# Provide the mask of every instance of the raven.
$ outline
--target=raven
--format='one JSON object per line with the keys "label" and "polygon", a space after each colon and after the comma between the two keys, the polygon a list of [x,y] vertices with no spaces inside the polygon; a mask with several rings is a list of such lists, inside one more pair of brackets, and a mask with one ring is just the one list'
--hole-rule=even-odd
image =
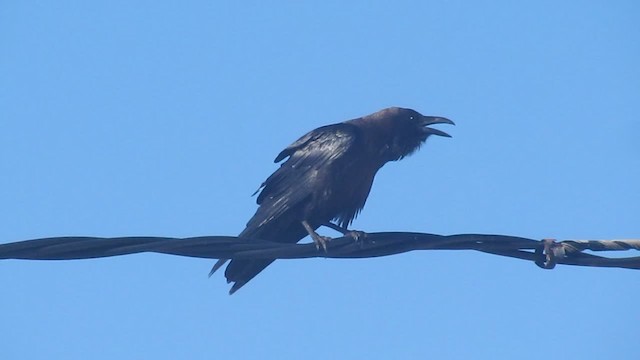
{"label": "raven", "polygon": [[[366,116],[339,123],[323,126],[309,132],[283,150],[275,159],[276,163],[288,158],[280,167],[263,182],[256,193],[260,192],[257,198],[258,209],[238,237],[252,238],[285,243],[296,243],[309,234],[318,248],[323,247],[326,252],[326,243],[330,238],[319,235],[315,230],[321,226],[327,226],[358,239],[363,233],[346,229],[364,206],[377,171],[387,162],[400,160],[418,150],[430,135],[450,137],[447,133],[427,126],[434,124],[455,124],[445,117],[425,116],[411,109],[391,107]],[[228,283],[234,282],[229,293],[234,293],[274,261],[273,259],[247,260],[231,260],[224,273]],[[229,259],[220,259],[213,267],[209,276],[226,263]]]}

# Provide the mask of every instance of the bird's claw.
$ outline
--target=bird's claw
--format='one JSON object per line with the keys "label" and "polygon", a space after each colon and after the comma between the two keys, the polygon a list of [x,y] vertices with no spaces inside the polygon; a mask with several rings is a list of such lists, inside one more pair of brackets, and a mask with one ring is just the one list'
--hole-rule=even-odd
{"label": "bird's claw", "polygon": [[367,234],[365,232],[356,230],[350,230],[344,233],[345,238],[346,236],[351,237],[357,242],[361,242],[365,238]]}
{"label": "bird's claw", "polygon": [[367,233],[362,231],[355,230],[351,230],[344,233],[344,236],[352,237],[353,238],[355,243],[361,248],[364,246],[367,237]]}
{"label": "bird's claw", "polygon": [[320,250],[321,246],[325,253],[326,251],[327,253],[327,243],[333,239],[330,237],[318,235],[313,237],[313,240],[316,246],[317,250]]}

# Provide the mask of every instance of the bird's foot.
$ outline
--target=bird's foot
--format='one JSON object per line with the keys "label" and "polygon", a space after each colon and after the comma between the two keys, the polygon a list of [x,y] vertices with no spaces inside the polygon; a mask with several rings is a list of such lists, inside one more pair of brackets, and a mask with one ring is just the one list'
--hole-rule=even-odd
{"label": "bird's foot", "polygon": [[350,230],[345,232],[342,234],[346,237],[351,237],[357,242],[363,241],[367,234],[365,232],[356,230]]}
{"label": "bird's foot", "polygon": [[304,219],[301,223],[308,233],[314,242],[318,250],[319,250],[321,246],[326,253],[327,251],[327,244],[332,238],[324,236],[319,235],[311,225],[305,220]]}
{"label": "bird's foot", "polygon": [[321,246],[326,253],[327,251],[327,243],[333,239],[331,237],[323,236],[316,234],[314,235],[316,236],[312,236],[312,238],[315,244],[317,249],[320,250]]}
{"label": "bird's foot", "polygon": [[327,222],[323,224],[323,225],[341,233],[344,237],[350,237],[354,239],[356,243],[361,243],[365,239],[367,234],[365,232],[356,230],[348,230],[346,227],[340,226],[331,222]]}
{"label": "bird's foot", "polygon": [[362,248],[367,240],[367,233],[362,231],[354,230],[349,230],[344,233],[345,238],[346,237],[351,237],[355,240],[353,241]]}
{"label": "bird's foot", "polygon": [[315,237],[314,236],[313,241],[316,245],[316,249],[320,250],[320,248],[321,246],[323,251],[324,249],[324,252],[327,252],[327,244],[330,240],[331,242],[331,237],[319,235]]}

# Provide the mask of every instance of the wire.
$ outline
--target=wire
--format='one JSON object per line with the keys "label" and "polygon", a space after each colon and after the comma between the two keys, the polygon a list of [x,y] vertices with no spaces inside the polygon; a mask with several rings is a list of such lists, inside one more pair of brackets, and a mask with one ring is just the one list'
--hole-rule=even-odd
{"label": "wire", "polygon": [[402,232],[382,232],[378,233],[367,233],[356,241],[350,236],[335,238],[328,242],[327,250],[318,250],[314,244],[284,244],[256,239],[227,236],[208,236],[184,238],[152,237],[118,237],[112,238],[90,237],[61,237],[45,238],[0,244],[0,259],[59,260],[84,259],[117,256],[145,252],[150,252],[200,258],[225,259],[293,259],[319,257],[330,258],[364,258],[386,256],[416,250],[472,250],[531,261],[543,269],[552,269],[558,264],[584,266],[640,269],[640,257],[607,257],[590,254],[584,251],[602,252],[607,251],[640,250],[640,239],[624,240],[572,240],[558,241],[551,239],[537,240],[513,236],[477,234],[439,235],[434,234]]}

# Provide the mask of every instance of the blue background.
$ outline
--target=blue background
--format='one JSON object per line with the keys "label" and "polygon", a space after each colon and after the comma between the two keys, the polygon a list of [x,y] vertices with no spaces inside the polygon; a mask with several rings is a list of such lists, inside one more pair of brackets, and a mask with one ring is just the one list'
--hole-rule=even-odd
{"label": "blue background", "polygon": [[[585,239],[637,238],[640,234],[640,65],[640,5],[635,1],[393,1],[333,1],[299,3],[203,1],[164,2],[152,1],[3,1],[0,13],[0,232],[2,242],[63,235],[115,236],[138,235],[178,236],[236,235],[256,209],[252,192],[278,166],[271,162],[282,148],[315,127],[364,115],[388,106],[402,106],[454,119],[458,126],[445,128],[454,138],[431,138],[418,154],[380,170],[368,202],[353,228],[369,231],[417,231],[447,234],[474,232],[518,235],[532,238]],[[92,359],[407,358],[489,359],[516,358],[638,359],[639,273],[631,270],[565,267],[546,272],[527,262],[472,252],[419,252],[366,260],[280,260],[232,297],[221,274],[206,278],[213,261],[152,254],[64,262],[0,261],[0,356],[4,359]]]}

